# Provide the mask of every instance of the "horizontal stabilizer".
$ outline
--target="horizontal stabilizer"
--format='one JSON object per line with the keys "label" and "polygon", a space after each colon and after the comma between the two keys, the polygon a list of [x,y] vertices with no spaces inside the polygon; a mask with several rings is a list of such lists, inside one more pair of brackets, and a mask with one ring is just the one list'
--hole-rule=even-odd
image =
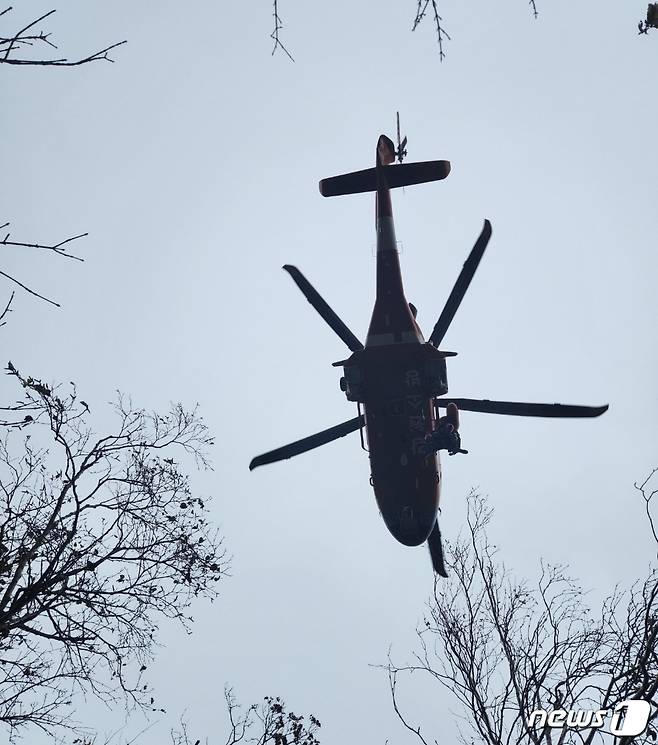
{"label": "horizontal stabilizer", "polygon": [[[438,160],[384,166],[382,170],[384,175],[385,185],[389,188],[395,188],[445,179],[450,172],[450,161]],[[321,194],[325,197],[377,191],[377,176],[375,167],[321,180],[319,186]]]}

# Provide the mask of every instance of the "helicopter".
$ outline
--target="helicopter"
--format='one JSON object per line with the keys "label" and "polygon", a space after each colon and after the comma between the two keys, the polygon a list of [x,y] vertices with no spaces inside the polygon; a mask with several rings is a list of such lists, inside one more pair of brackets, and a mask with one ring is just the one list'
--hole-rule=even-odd
{"label": "helicopter", "polygon": [[[391,534],[401,543],[410,547],[428,543],[433,570],[440,576],[447,577],[438,518],[442,476],[439,455],[426,445],[439,425],[447,423],[456,431],[459,427],[459,410],[495,414],[538,417],[598,417],[609,407],[517,402],[445,397],[448,392],[446,359],[457,354],[439,348],[484,254],[493,230],[487,220],[459,275],[427,342],[416,320],[416,309],[405,298],[393,219],[390,189],[446,179],[451,169],[448,160],[401,163],[405,143],[399,143],[399,122],[398,118],[398,149],[387,135],[379,136],[374,167],[321,180],[318,188],[324,197],[375,191],[376,213],[376,297],[365,345],[353,334],[295,265],[283,267],[313,307],[353,353],[346,359],[332,363],[344,371],[339,384],[348,401],[357,403],[357,417],[251,459],[249,469],[287,459],[326,444],[359,430],[362,448],[369,453],[372,486],[382,518]],[[440,417],[440,409],[446,409],[446,416]]]}

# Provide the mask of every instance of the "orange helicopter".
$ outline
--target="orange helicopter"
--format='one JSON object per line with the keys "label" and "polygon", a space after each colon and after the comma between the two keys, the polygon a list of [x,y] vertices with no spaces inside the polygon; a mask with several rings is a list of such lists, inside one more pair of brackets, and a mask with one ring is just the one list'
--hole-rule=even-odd
{"label": "orange helicopter", "polygon": [[[533,417],[597,417],[609,409],[607,405],[597,407],[557,404],[512,402],[448,397],[446,358],[457,354],[438,349],[474,275],[491,236],[491,226],[488,220],[468,257],[428,341],[424,340],[413,306],[405,299],[393,220],[390,189],[445,179],[451,170],[448,160],[402,163],[406,138],[400,144],[398,119],[398,149],[388,136],[381,135],[377,142],[375,167],[324,179],[318,184],[323,197],[375,191],[376,195],[377,284],[376,299],[364,346],[295,266],[283,266],[317,312],[353,352],[349,358],[332,364],[344,367],[340,385],[348,400],[357,403],[358,414],[355,418],[253,458],[249,470],[303,453],[360,430],[362,447],[369,452],[372,485],[383,520],[393,536],[403,545],[416,546],[427,541],[434,571],[445,578],[446,574],[440,531],[437,518],[441,486],[441,468],[437,449],[447,449],[450,453],[467,452],[454,445],[436,445],[436,434],[445,429],[454,438],[459,428],[458,410]],[[441,408],[446,408],[446,416],[438,416]]]}

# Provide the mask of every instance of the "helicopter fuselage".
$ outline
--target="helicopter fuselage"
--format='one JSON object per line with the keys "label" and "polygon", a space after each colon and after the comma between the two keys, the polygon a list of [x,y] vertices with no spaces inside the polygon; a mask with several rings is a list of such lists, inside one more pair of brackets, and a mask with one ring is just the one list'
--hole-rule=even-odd
{"label": "helicopter fuselage", "polygon": [[[371,471],[371,482],[382,517],[392,535],[403,544],[413,546],[426,541],[436,521],[441,487],[441,470],[438,455],[425,452],[425,436],[433,431],[435,420],[434,397],[448,393],[444,355],[425,341],[404,293],[394,228],[389,190],[381,182],[377,192],[376,215],[377,247],[377,290],[375,303],[364,349],[355,351],[349,359],[342,362],[346,374],[342,385],[349,400],[358,402],[363,406]],[[383,159],[378,158],[377,164],[380,168]]]}
{"label": "helicopter fuselage", "polygon": [[437,350],[420,341],[371,346],[356,352],[343,363],[345,374],[343,386],[349,400],[356,401],[364,408],[366,436],[371,468],[371,482],[381,514],[389,530],[397,540],[406,545],[418,545],[427,540],[435,522],[439,503],[441,480],[440,462],[437,454],[425,454],[425,436],[432,431],[435,423],[433,396],[447,390],[445,379],[445,361]]}

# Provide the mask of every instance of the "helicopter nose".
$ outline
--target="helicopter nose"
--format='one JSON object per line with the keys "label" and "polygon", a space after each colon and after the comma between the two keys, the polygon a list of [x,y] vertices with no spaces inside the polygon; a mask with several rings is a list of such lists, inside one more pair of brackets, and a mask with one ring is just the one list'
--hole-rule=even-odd
{"label": "helicopter nose", "polygon": [[418,522],[411,506],[408,505],[403,507],[400,513],[399,522],[399,526],[401,535],[409,539],[413,539],[418,533]]}
{"label": "helicopter nose", "polygon": [[402,508],[398,514],[396,524],[390,525],[389,523],[389,528],[398,541],[409,546],[416,546],[426,541],[428,536],[431,531],[435,519],[435,515],[425,515],[417,510],[412,505],[407,505]]}

